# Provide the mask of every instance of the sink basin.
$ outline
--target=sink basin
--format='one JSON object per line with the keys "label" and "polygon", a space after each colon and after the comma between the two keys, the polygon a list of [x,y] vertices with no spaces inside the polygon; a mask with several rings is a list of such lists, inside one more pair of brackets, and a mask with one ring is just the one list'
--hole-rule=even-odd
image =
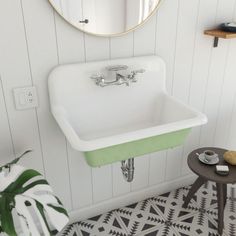
{"label": "sink basin", "polygon": [[[186,105],[166,93],[166,85],[165,63],[159,56],[147,56],[145,57],[138,57],[105,61],[64,65],[55,68],[49,75],[49,89],[51,108],[52,114],[71,145],[75,149],[84,153],[87,162],[90,166],[95,167],[127,159],[176,146],[181,145],[190,131],[192,127],[202,125],[208,121],[205,115]],[[130,70],[143,68],[146,72],[137,76],[137,82],[129,85],[131,86],[121,85],[102,87],[97,86],[90,78],[92,74],[100,72],[108,76],[112,76],[106,71],[106,67],[114,65],[127,65]]]}

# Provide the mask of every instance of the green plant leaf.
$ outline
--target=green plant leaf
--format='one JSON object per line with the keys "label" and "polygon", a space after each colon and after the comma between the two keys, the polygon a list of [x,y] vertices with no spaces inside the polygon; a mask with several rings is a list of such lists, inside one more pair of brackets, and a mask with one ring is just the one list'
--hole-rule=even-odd
{"label": "green plant leaf", "polygon": [[17,234],[15,230],[13,219],[11,211],[11,199],[5,196],[2,196],[0,199],[0,211],[1,227],[2,231],[6,233],[11,236],[17,236]]}
{"label": "green plant leaf", "polygon": [[49,185],[49,184],[46,180],[42,179],[43,180],[38,180],[34,182],[33,182],[25,187],[23,187],[16,191],[18,194],[22,193],[34,187],[34,186],[41,185]]}
{"label": "green plant leaf", "polygon": [[44,208],[42,204],[40,202],[36,201],[36,205],[44,221],[47,228],[50,233],[51,234],[52,234],[51,230],[49,226],[44,212]]}
{"label": "green plant leaf", "polygon": [[[48,183],[39,172],[31,169],[18,168],[14,163],[10,171],[17,171],[17,174],[13,175],[14,177],[11,182],[0,194],[0,217],[1,227],[2,231],[6,233],[11,236],[17,235],[14,228],[14,223],[12,217],[12,209],[15,207],[16,213],[24,220],[20,222],[25,225],[24,229],[28,230],[25,234],[39,235],[39,232],[33,218],[30,215],[29,206],[36,213],[41,221],[39,222],[43,225],[39,228],[43,229],[45,235],[53,235],[55,231],[60,231],[68,222],[68,215],[61,202],[57,197],[53,195],[53,192],[51,188]],[[4,182],[4,178],[6,181],[9,175],[12,179],[12,176],[10,172],[6,175],[2,174],[0,176],[0,182]],[[54,228],[50,230],[50,226],[48,223],[48,218]],[[54,211],[50,211],[51,207]]]}
{"label": "green plant leaf", "polygon": [[51,204],[47,204],[48,206],[52,208],[56,211],[61,213],[67,216],[68,216],[68,215],[67,211],[63,208],[58,206],[55,206]]}
{"label": "green plant leaf", "polygon": [[9,168],[13,165],[19,162],[19,160],[23,158],[26,154],[32,152],[32,150],[28,150],[26,151],[18,157],[16,158],[12,161],[0,167],[0,172],[5,168]]}
{"label": "green plant leaf", "polygon": [[21,188],[22,190],[24,184],[28,181],[37,176],[41,176],[42,175],[38,172],[34,170],[30,169],[26,170],[16,179],[16,181],[9,185],[5,191],[8,192],[17,193],[17,191],[21,191]]}

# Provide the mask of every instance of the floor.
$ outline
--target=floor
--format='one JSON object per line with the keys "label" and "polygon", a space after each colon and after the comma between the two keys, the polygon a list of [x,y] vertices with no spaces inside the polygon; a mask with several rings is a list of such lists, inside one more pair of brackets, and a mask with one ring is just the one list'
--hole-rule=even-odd
{"label": "floor", "polygon": [[[104,236],[108,235],[119,236],[130,236],[134,235],[141,236],[192,236],[196,235],[205,236],[217,236],[217,202],[215,185],[209,181],[205,186],[202,186],[190,203],[187,209],[182,208],[183,199],[189,191],[190,186],[182,188],[148,199],[142,201],[104,214],[93,217],[85,221],[78,222],[67,227],[61,235],[62,236]],[[224,215],[225,227],[223,234],[225,236],[236,236],[236,188],[231,188],[228,192],[228,197]]]}

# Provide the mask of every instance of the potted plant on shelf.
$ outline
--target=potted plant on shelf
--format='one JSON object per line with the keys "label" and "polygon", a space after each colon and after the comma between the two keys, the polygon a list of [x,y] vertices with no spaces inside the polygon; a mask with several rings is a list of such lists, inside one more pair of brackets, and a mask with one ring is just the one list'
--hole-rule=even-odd
{"label": "potted plant on shelf", "polygon": [[31,151],[27,151],[11,162],[0,167],[0,234],[4,233],[10,236],[17,236],[17,232],[13,215],[18,216],[22,230],[21,230],[24,236],[38,236],[42,235],[49,236],[53,235],[62,230],[69,220],[67,212],[58,198],[53,193],[52,189],[40,173],[32,169],[28,169],[17,164],[18,162],[25,154]]}

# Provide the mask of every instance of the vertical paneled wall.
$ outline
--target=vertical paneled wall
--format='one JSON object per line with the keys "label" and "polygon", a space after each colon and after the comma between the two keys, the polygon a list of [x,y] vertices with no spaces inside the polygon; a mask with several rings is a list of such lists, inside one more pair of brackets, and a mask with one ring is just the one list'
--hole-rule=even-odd
{"label": "vertical paneled wall", "polygon": [[[202,35],[204,30],[222,22],[236,20],[236,0],[164,0],[160,9],[145,25],[134,32],[121,37],[111,38],[101,38],[88,35],[76,30],[61,19],[53,10],[47,0],[15,0],[13,1],[0,1],[0,160],[1,164],[13,158],[18,154],[29,148],[34,150],[33,154],[23,161],[24,165],[37,169],[44,174],[69,210],[81,209],[111,199],[163,183],[177,179],[190,173],[186,163],[187,154],[193,149],[200,146],[213,145],[236,149],[236,78],[235,73],[236,51],[236,40],[220,40],[218,48],[212,48],[213,38]],[[68,143],[50,114],[47,85],[47,76],[51,69],[58,64],[137,56],[149,54],[159,54],[167,63],[167,87],[169,92],[183,101],[206,113],[209,119],[209,123],[202,127],[194,129],[184,146],[141,157],[135,159],[135,180],[130,184],[124,182],[120,169],[120,163],[92,169],[86,164],[82,154],[73,150]],[[38,91],[39,101],[39,108],[21,111],[16,111],[13,99],[12,88],[35,85]]]}

